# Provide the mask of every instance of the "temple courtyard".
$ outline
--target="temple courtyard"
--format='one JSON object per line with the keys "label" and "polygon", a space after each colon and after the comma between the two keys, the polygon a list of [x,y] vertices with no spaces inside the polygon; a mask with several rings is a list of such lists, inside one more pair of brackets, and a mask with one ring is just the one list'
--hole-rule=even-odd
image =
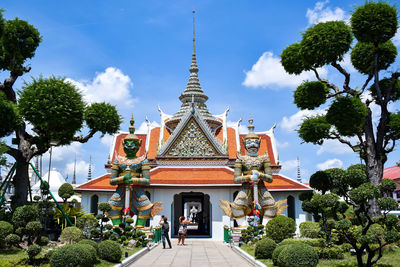
{"label": "temple courtyard", "polygon": [[220,267],[237,266],[253,266],[247,261],[222,242],[202,239],[189,239],[185,240],[185,246],[176,246],[177,242],[177,239],[172,239],[172,249],[163,249],[162,243],[152,250],[128,266],[142,266],[140,267],[155,266],[159,267],[162,266],[176,266],[189,267],[216,266]]}

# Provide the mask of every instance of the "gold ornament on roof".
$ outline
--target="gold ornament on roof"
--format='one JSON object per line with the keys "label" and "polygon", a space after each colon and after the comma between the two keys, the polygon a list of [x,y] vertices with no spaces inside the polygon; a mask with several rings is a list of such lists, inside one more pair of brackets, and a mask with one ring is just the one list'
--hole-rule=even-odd
{"label": "gold ornament on roof", "polygon": [[129,134],[125,137],[125,140],[136,140],[140,139],[133,133],[135,133],[135,129],[134,125],[135,121],[133,115],[134,114],[132,114],[130,122],[129,130]]}
{"label": "gold ornament on roof", "polygon": [[260,139],[258,135],[254,132],[254,128],[255,128],[253,124],[253,119],[250,113],[249,118],[248,122],[249,122],[248,128],[249,132],[246,136],[245,139]]}

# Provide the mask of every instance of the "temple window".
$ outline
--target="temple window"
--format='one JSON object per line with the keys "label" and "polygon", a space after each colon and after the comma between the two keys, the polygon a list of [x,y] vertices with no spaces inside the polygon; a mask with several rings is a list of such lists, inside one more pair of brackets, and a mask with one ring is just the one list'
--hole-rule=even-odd
{"label": "temple window", "polygon": [[288,217],[289,217],[295,220],[295,200],[293,196],[289,195],[287,198],[287,202],[288,208],[287,206]]}

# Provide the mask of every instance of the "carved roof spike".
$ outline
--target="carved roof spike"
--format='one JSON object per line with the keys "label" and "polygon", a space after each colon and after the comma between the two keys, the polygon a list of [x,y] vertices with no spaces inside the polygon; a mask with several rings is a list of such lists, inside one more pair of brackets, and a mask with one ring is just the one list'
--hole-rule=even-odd
{"label": "carved roof spike", "polygon": [[139,138],[135,135],[135,129],[134,125],[135,121],[133,115],[134,114],[132,114],[130,122],[129,130],[129,134],[124,138],[127,140],[134,140]]}

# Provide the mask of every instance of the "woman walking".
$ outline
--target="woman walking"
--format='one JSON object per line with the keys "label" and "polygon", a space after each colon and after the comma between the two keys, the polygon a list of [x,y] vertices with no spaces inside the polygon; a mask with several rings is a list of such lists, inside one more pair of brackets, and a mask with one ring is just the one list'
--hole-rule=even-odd
{"label": "woman walking", "polygon": [[179,219],[179,223],[178,238],[178,242],[177,246],[178,245],[181,243],[184,247],[184,241],[186,236],[187,230],[187,225],[189,222],[190,221],[186,221],[184,216],[181,216]]}
{"label": "woman walking", "polygon": [[163,249],[165,249],[165,238],[167,241],[170,249],[172,248],[171,243],[169,237],[169,224],[167,220],[167,217],[162,216],[162,217],[159,224],[161,225],[162,229],[162,237]]}

